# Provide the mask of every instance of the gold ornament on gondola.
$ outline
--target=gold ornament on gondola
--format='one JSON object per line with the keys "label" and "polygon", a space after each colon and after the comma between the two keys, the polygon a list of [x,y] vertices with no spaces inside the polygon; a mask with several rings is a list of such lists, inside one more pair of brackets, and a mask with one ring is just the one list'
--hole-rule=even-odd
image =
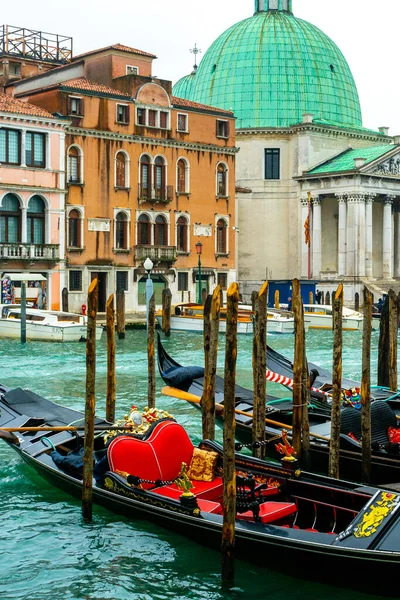
{"label": "gold ornament on gondola", "polygon": [[[138,410],[136,406],[132,405],[130,414],[125,414],[123,420],[116,421],[115,425],[119,427],[126,426],[128,432],[126,433],[143,435],[155,422],[164,419],[175,419],[172,415],[166,411],[155,408],[146,407],[142,413]],[[113,430],[106,433],[104,437],[105,442],[119,434],[121,434],[121,431]]]}

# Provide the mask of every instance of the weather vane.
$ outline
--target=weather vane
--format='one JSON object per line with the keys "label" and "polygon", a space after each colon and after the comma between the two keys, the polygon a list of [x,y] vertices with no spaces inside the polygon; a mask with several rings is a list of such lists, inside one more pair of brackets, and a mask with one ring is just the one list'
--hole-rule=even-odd
{"label": "weather vane", "polygon": [[197,55],[201,53],[202,51],[201,49],[197,48],[197,45],[196,42],[194,48],[190,49],[190,52],[194,54],[195,56],[195,63],[194,67],[197,68]]}

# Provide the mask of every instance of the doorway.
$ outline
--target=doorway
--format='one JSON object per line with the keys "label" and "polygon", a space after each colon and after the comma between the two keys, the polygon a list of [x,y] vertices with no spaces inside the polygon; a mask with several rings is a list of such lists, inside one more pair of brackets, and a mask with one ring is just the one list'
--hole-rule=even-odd
{"label": "doorway", "polygon": [[91,282],[96,278],[98,279],[98,312],[102,313],[106,312],[107,290],[107,272],[91,272]]}

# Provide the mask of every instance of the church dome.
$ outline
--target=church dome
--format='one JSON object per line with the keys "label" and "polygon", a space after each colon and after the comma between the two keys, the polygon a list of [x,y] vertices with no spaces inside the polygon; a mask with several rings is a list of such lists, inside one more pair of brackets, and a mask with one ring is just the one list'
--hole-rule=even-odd
{"label": "church dome", "polygon": [[193,72],[183,77],[174,85],[173,92],[174,96],[181,98],[189,99],[191,97],[192,89],[195,74],[194,70]]}
{"label": "church dome", "polygon": [[303,113],[312,113],[315,120],[351,127],[361,127],[361,111],[357,89],[350,69],[342,53],[330,38],[315,26],[294,16],[291,11],[291,0],[256,0],[256,14],[234,25],[226,31],[212,44],[203,57],[196,73],[190,80],[183,78],[174,87],[174,95],[205,104],[233,111],[237,117],[236,128],[286,127],[301,122]]}

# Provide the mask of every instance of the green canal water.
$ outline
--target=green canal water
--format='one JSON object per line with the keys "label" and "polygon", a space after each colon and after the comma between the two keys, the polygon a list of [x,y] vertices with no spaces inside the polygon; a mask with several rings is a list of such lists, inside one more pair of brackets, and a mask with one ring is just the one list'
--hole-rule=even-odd
{"label": "green canal water", "polygon": [[[320,599],[365,600],[376,597],[357,592],[334,588],[335,574],[331,575],[332,586],[292,578],[267,569],[262,569],[244,561],[236,561],[235,586],[229,590],[222,590],[220,582],[220,554],[193,543],[187,539],[142,520],[129,521],[100,507],[94,507],[93,523],[82,522],[80,503],[50,486],[34,473],[4,443],[0,443],[0,496],[1,500],[0,600],[139,600],[172,599],[214,600],[237,599],[299,600]],[[85,376],[85,344],[27,343],[23,348],[18,342],[0,340],[0,381],[11,387],[26,387],[52,400],[79,410],[84,410]],[[146,332],[142,331],[128,331],[125,340],[117,340],[117,416],[122,417],[133,404],[144,409],[147,386]],[[202,337],[195,334],[177,333],[165,342],[170,354],[183,365],[203,364]],[[201,436],[201,421],[197,411],[184,402],[161,396],[162,380],[157,378],[157,405],[172,413],[188,430],[194,441],[199,441]],[[330,332],[308,332],[307,337],[308,359],[327,367],[331,366],[332,336]],[[348,332],[345,336],[344,371],[348,377],[359,377],[361,369],[361,334]],[[106,376],[106,341],[104,336],[98,345],[96,391],[97,413],[104,416]],[[237,382],[251,387],[251,337],[241,336],[239,342]],[[293,353],[293,336],[270,336],[269,344],[291,357]],[[376,350],[378,335],[373,333],[372,370],[376,374]],[[286,395],[282,389],[271,384],[268,388],[270,393]],[[218,370],[223,371],[223,340],[222,336]],[[351,579],[351,562],[347,573]]]}

